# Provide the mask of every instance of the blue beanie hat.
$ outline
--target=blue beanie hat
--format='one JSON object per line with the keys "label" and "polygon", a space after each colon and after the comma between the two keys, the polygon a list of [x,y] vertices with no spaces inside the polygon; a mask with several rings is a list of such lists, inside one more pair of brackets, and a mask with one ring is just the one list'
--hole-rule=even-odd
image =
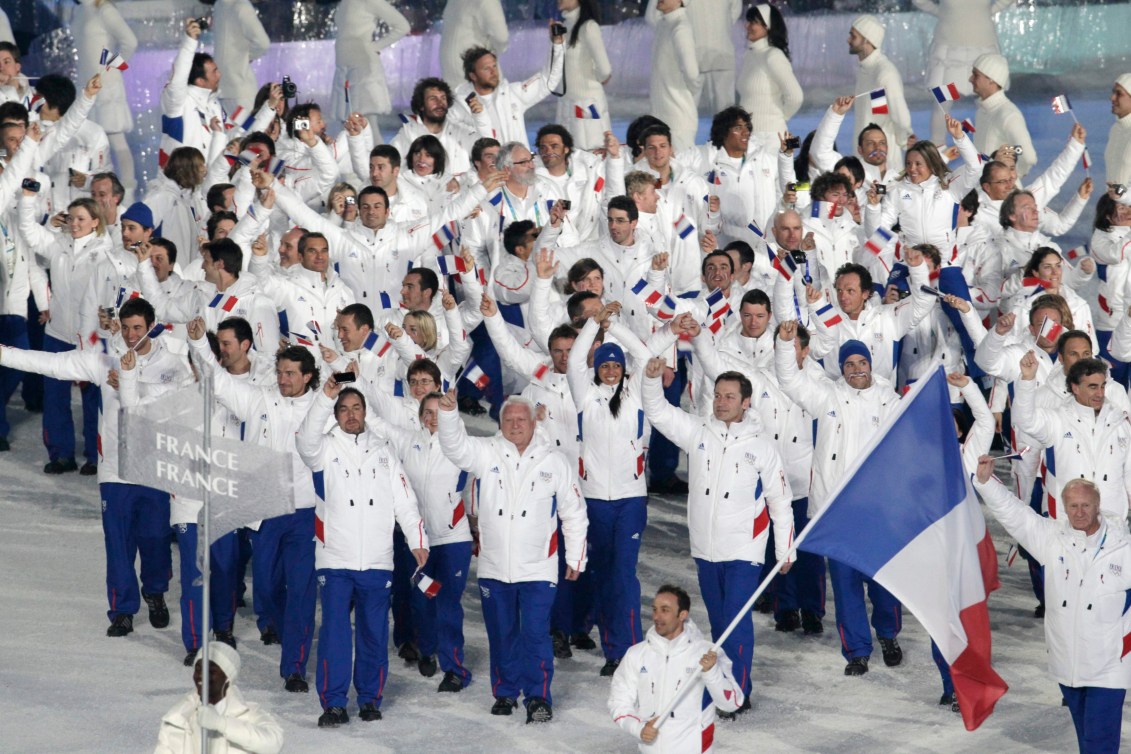
{"label": "blue beanie hat", "polygon": [[144,228],[151,229],[155,227],[153,214],[150,208],[143,202],[135,202],[121,215],[120,220],[124,221],[128,220],[136,223]]}
{"label": "blue beanie hat", "polygon": [[619,364],[624,368],[626,363],[624,352],[620,346],[613,343],[603,343],[594,351],[593,364],[595,372],[603,363],[614,362]]}
{"label": "blue beanie hat", "polygon": [[839,353],[839,368],[843,372],[845,361],[850,357],[856,355],[862,355],[868,362],[870,366],[872,363],[872,356],[867,346],[859,340],[852,339],[845,342],[840,346]]}
{"label": "blue beanie hat", "polygon": [[892,267],[891,271],[887,279],[885,288],[893,285],[903,292],[910,293],[909,272],[909,268],[905,265],[901,263],[895,263]]}

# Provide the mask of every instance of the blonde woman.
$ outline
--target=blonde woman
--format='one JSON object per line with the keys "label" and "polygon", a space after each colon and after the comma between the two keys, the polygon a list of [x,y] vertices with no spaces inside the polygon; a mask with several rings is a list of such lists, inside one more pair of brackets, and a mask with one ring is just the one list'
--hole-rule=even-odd
{"label": "blonde woman", "polygon": [[432,361],[439,367],[443,380],[447,384],[454,384],[455,376],[466,360],[471,350],[471,341],[464,329],[461,315],[456,301],[450,293],[443,291],[441,295],[445,324],[448,333],[447,344],[440,343],[435,319],[430,312],[421,310],[411,311],[404,316],[403,327],[390,323],[385,328],[402,362],[398,368],[397,380],[403,380],[409,366],[418,359],[426,358]]}
{"label": "blonde woman", "polygon": [[[96,261],[109,253],[112,245],[98,206],[93,199],[83,197],[70,203],[66,211],[51,218],[52,226],[66,230],[56,235],[35,222],[36,194],[25,189],[19,205],[19,232],[25,241],[48,266],[51,283],[51,308],[40,313],[40,321],[45,325],[44,350],[53,354],[90,346],[86,333],[80,333],[80,305],[88,278],[93,273]],[[46,474],[59,474],[76,470],[74,428],[71,413],[71,381],[44,377],[43,435],[50,462],[43,468]],[[82,388],[84,453],[86,461],[81,470],[82,475],[96,474],[98,459],[98,413],[100,390],[98,385],[91,383]]]}
{"label": "blonde woman", "polygon": [[102,80],[102,89],[89,118],[102,126],[108,137],[118,177],[127,193],[122,206],[128,206],[132,201],[137,184],[133,159],[125,134],[133,130],[133,119],[127,96],[122,73],[116,69],[105,70],[100,63],[102,50],[106,49],[112,54],[116,53],[128,62],[134,54],[138,45],[137,39],[114,4],[108,0],[75,0],[78,5],[71,20],[71,27],[77,50],[77,80],[83,81],[100,72]]}

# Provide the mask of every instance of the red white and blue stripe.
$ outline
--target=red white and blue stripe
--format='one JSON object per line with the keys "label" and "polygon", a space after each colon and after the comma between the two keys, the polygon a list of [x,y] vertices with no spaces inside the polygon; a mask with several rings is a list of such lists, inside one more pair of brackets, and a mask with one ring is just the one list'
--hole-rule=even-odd
{"label": "red white and blue stripe", "polygon": [[675,231],[680,240],[685,239],[690,235],[695,232],[695,227],[690,220],[685,214],[681,214],[674,224]]}
{"label": "red white and blue stripe", "polygon": [[880,88],[870,92],[869,95],[871,110],[872,115],[889,114],[888,102],[886,96],[886,92],[884,88]]}
{"label": "red white and blue stripe", "polygon": [[881,226],[880,225],[873,233],[865,244],[864,248],[877,257],[893,238],[895,234],[890,230]]}
{"label": "red white and blue stripe", "polygon": [[127,70],[129,66],[127,62],[117,53],[112,53],[104,47],[101,52],[100,63],[107,71],[114,69],[121,71]]}
{"label": "red white and blue stripe", "polygon": [[598,120],[601,116],[595,104],[590,104],[587,106],[575,105],[574,110],[574,116],[578,119],[589,119]]}
{"label": "red white and blue stripe", "polygon": [[214,309],[218,309],[229,313],[235,308],[238,303],[238,298],[234,296],[217,293],[215,297],[208,303],[208,307]]}
{"label": "red white and blue stripe", "polygon": [[939,104],[949,101],[960,100],[960,94],[955,83],[951,82],[943,85],[932,87],[930,91]]}

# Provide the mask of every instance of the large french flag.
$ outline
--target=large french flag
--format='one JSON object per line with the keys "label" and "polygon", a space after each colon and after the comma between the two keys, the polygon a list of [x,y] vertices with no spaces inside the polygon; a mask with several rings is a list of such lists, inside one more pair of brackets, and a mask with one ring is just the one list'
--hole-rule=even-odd
{"label": "large french flag", "polygon": [[903,399],[898,411],[872,442],[823,511],[809,525],[797,544],[801,548],[851,565],[889,590],[919,619],[948,661],[966,729],[974,730],[992,713],[995,703],[1009,688],[991,666],[991,638],[986,596],[998,586],[996,554],[961,455],[954,428],[945,373],[940,365],[930,377],[918,381]]}

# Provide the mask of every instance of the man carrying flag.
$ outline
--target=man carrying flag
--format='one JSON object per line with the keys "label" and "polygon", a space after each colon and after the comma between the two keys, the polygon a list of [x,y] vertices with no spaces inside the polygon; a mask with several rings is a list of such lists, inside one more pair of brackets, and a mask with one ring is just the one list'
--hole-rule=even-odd
{"label": "man carrying flag", "polygon": [[[950,406],[946,376],[940,367],[914,387],[863,440],[862,447],[840,478],[834,493],[798,540],[798,546],[854,570],[909,606],[929,633],[949,667],[956,696],[967,730],[973,730],[983,722],[1007,688],[990,664],[991,640],[986,594],[996,586],[996,556],[965,468]],[[825,454],[818,438],[818,465]]]}
{"label": "man carrying flag", "polygon": [[[882,423],[898,406],[898,398],[890,381],[872,373],[872,355],[865,344],[858,340],[847,340],[839,348],[839,363],[842,377],[835,382],[818,383],[805,379],[798,368],[793,342],[798,324],[792,320],[781,323],[775,354],[775,363],[779,384],[784,393],[817,420],[809,514],[814,517],[830,500],[830,494],[847,475],[854,462],[877,434]],[[901,626],[901,606],[894,596],[865,573],[845,562],[830,557],[829,571],[834,593],[837,627],[842,643],[842,653],[847,661],[844,675],[855,676],[866,674],[873,647],[864,595],[865,583],[873,606],[872,620],[882,647],[885,664],[895,666],[902,662],[902,651],[896,638]]]}
{"label": "man carrying flag", "polygon": [[1075,727],[1080,751],[1090,754],[1115,754],[1120,748],[1122,710],[1127,688],[1131,685],[1131,662],[1125,661],[1131,642],[1131,613],[1126,609],[1131,591],[1131,547],[1124,526],[1110,524],[1101,513],[1101,490],[1088,479],[1073,479],[1062,489],[1062,518],[1044,518],[1011,493],[993,475],[994,459],[984,455],[979,462],[975,488],[1002,526],[1044,566],[1045,588],[1049,598],[1044,622],[1050,673],[1058,683]]}

